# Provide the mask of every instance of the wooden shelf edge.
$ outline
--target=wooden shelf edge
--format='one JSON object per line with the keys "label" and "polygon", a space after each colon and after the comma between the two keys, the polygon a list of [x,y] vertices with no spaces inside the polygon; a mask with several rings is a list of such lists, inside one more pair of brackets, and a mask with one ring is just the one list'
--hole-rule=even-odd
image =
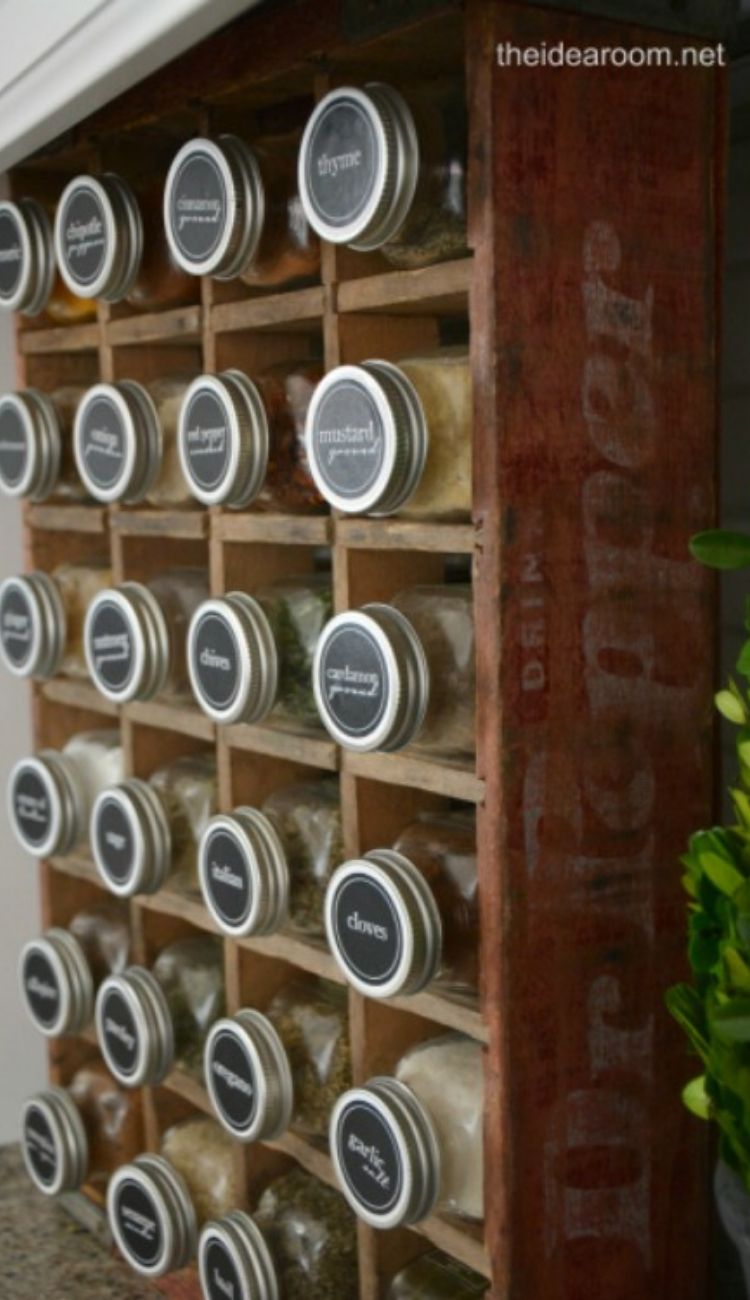
{"label": "wooden shelf edge", "polygon": [[335,521],[335,540],[350,549],[395,550],[411,550],[435,552],[447,554],[472,554],[477,544],[477,532],[472,524],[407,521],[394,518],[383,520],[338,517]]}
{"label": "wooden shelf edge", "polygon": [[289,515],[223,511],[217,511],[212,517],[212,538],[217,541],[233,543],[249,543],[324,546],[330,543],[332,535],[332,521],[329,515]]}
{"label": "wooden shelf edge", "polygon": [[107,511],[101,506],[92,505],[62,504],[58,505],[32,504],[27,507],[26,518],[27,524],[34,528],[45,531],[57,531],[75,533],[106,533]]}
{"label": "wooden shelf edge", "polygon": [[452,1001],[428,990],[409,997],[393,997],[382,1003],[397,1010],[421,1016],[443,1027],[463,1034],[483,1044],[487,1044],[489,1040],[489,1028],[483,1019],[480,1011],[472,1006]]}
{"label": "wooden shelf edge", "polygon": [[223,734],[230,748],[262,754],[329,771],[337,771],[339,752],[337,746],[327,738],[314,736],[239,723],[226,728]]}
{"label": "wooden shelf edge", "polygon": [[173,704],[153,701],[134,701],[123,706],[123,715],[128,721],[154,728],[171,731],[190,736],[211,743],[215,741],[215,725],[208,717],[189,704]]}
{"label": "wooden shelf edge", "polygon": [[136,895],[133,901],[142,910],[175,917],[185,920],[196,927],[224,937],[222,932],[199,897],[193,897],[164,889],[153,894]]}
{"label": "wooden shelf edge", "polygon": [[20,330],[18,335],[20,352],[27,356],[70,352],[93,351],[97,349],[100,341],[99,326],[97,321],[85,324],[53,327],[46,329]]}
{"label": "wooden shelf edge", "polygon": [[202,308],[198,304],[166,311],[141,314],[106,322],[104,326],[104,337],[109,346],[131,346],[150,342],[199,341],[202,327]]}
{"label": "wooden shelf edge", "polygon": [[476,1236],[471,1230],[449,1220],[434,1216],[419,1224],[413,1225],[412,1230],[424,1237],[437,1247],[458,1260],[484,1277],[491,1278],[491,1268],[486,1248],[478,1229]]}
{"label": "wooden shelf edge", "polygon": [[210,1116],[216,1117],[208,1093],[204,1086],[190,1075],[179,1069],[173,1069],[166,1077],[159,1086],[181,1097],[192,1105]]}
{"label": "wooden shelf edge", "polygon": [[208,535],[209,517],[206,511],[193,509],[167,511],[146,509],[140,510],[117,509],[112,511],[110,518],[113,531],[125,536],[150,536],[191,539],[202,539]]}
{"label": "wooden shelf edge", "polygon": [[402,754],[361,754],[343,750],[341,762],[343,770],[358,777],[403,786],[408,786],[447,797],[475,804],[483,802],[485,790],[484,781],[468,768],[444,764]]}
{"label": "wooden shelf edge", "polygon": [[281,1152],[289,1156],[308,1172],[329,1186],[339,1190],[338,1184],[330,1157],[327,1152],[317,1147],[293,1132],[288,1131],[279,1138],[271,1141],[264,1141],[261,1145],[269,1149]]}
{"label": "wooden shelf edge", "polygon": [[92,859],[79,854],[72,854],[63,856],[54,856],[45,860],[55,871],[88,881],[104,890],[105,887]]}
{"label": "wooden shelf edge", "polygon": [[342,313],[384,310],[400,306],[419,305],[426,302],[438,302],[458,297],[468,297],[472,273],[472,257],[466,257],[413,270],[396,270],[357,279],[340,282],[337,287],[337,309]]}
{"label": "wooden shelf edge", "polygon": [[258,955],[290,963],[306,972],[346,987],[346,981],[333,957],[326,948],[313,945],[284,931],[273,935],[262,937],[249,936],[238,940],[238,946]]}
{"label": "wooden shelf edge", "polygon": [[107,717],[116,718],[119,711],[118,706],[107,699],[90,683],[63,678],[54,678],[41,684],[39,689],[42,696],[47,700],[74,708],[102,714]]}
{"label": "wooden shelf edge", "polygon": [[260,329],[303,321],[313,321],[322,317],[324,309],[324,291],[321,285],[260,297],[254,297],[214,305],[210,310],[209,319],[210,328],[217,334],[251,328]]}

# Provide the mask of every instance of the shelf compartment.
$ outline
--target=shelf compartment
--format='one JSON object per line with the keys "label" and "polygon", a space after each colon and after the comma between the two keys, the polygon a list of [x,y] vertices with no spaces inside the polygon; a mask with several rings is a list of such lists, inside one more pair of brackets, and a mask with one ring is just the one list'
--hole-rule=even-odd
{"label": "shelf compartment", "polygon": [[485,792],[484,782],[468,765],[441,763],[402,753],[388,754],[372,753],[360,754],[350,751],[342,751],[341,765],[344,772],[355,776],[401,786],[408,786],[472,804],[483,803]]}
{"label": "shelf compartment", "polygon": [[84,324],[18,331],[20,352],[26,356],[87,351],[96,351],[100,342],[100,328],[97,322]]}
{"label": "shelf compartment", "polygon": [[467,257],[414,270],[392,271],[357,279],[343,281],[337,285],[336,304],[339,312],[403,312],[419,314],[426,308],[432,313],[451,314],[467,311],[472,272],[472,257]]}
{"label": "shelf compartment", "polygon": [[246,937],[237,941],[240,948],[255,954],[289,963],[311,975],[343,985],[347,983],[336,962],[326,947],[314,945],[285,931],[265,937]]}
{"label": "shelf compartment", "polygon": [[105,889],[102,880],[92,859],[82,854],[74,854],[54,856],[46,860],[54,871],[83,880],[103,890]]}
{"label": "shelf compartment", "polygon": [[144,911],[170,916],[184,920],[191,925],[214,934],[222,933],[199,897],[178,893],[166,888],[150,895],[138,895],[135,900],[136,905]]}
{"label": "shelf compartment", "polygon": [[76,709],[100,714],[112,718],[117,718],[119,714],[119,707],[107,699],[90,683],[60,677],[52,679],[41,684],[39,690],[44,699]]}
{"label": "shelf compartment", "polygon": [[32,504],[27,507],[26,518],[30,527],[44,531],[55,531],[75,533],[105,534],[107,527],[107,512],[103,506],[70,504]]}
{"label": "shelf compartment", "polygon": [[146,343],[199,341],[202,327],[202,309],[198,304],[167,311],[135,315],[107,322],[104,327],[105,341],[110,346],[126,346]]}
{"label": "shelf compartment", "polygon": [[329,545],[332,537],[333,523],[329,515],[287,515],[256,513],[217,512],[212,517],[212,538],[219,542],[319,546]]}
{"label": "shelf compartment", "polygon": [[216,335],[246,329],[274,329],[282,325],[293,328],[298,323],[301,327],[319,321],[323,314],[325,299],[323,286],[314,286],[309,288],[274,295],[252,297],[214,305],[210,312],[210,326]]}
{"label": "shelf compartment", "polygon": [[182,538],[187,539],[202,539],[208,535],[209,517],[206,511],[194,509],[166,511],[147,509],[114,509],[111,513],[111,525],[113,532],[125,536]]}
{"label": "shelf compartment", "polygon": [[473,554],[478,541],[477,532],[473,524],[427,522],[393,519],[384,520],[365,518],[337,518],[335,522],[335,539],[337,543],[351,549],[386,551],[423,551],[446,554]]}
{"label": "shelf compartment", "polygon": [[128,721],[145,725],[154,728],[177,732],[211,743],[215,737],[215,727],[213,722],[195,707],[189,704],[173,703],[153,700],[151,701],[133,701],[123,706],[123,715]]}
{"label": "shelf compartment", "polygon": [[275,757],[306,766],[335,772],[339,765],[339,752],[337,746],[326,736],[313,736],[259,725],[255,726],[239,723],[223,729],[223,734],[229,746],[237,749]]}

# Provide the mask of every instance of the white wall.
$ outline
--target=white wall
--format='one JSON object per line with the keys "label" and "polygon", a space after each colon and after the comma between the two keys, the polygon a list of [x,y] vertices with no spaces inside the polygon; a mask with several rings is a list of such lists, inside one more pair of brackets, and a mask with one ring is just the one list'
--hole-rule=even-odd
{"label": "white wall", "polygon": [[[43,1084],[46,1074],[44,1045],[22,1008],[17,981],[17,964],[20,945],[39,931],[37,865],[21,851],[10,832],[5,811],[5,785],[9,768],[15,759],[28,752],[30,744],[30,705],[28,689],[0,668],[0,1144],[16,1138],[20,1105],[27,1094]],[[0,496],[0,578],[22,570],[20,506]],[[11,320],[0,312],[0,393],[12,388],[15,384]]]}

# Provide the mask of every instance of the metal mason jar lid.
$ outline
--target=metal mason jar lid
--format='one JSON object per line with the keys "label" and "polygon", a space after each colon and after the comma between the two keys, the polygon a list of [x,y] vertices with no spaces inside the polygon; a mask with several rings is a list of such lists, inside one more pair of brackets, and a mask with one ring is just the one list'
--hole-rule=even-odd
{"label": "metal mason jar lid", "polygon": [[84,833],[87,808],[77,769],[69,757],[54,750],[43,750],[37,755],[18,761],[11,770],[7,790],[7,803],[10,823],[20,845],[28,852],[40,858],[69,852]]}
{"label": "metal mason jar lid", "polygon": [[55,262],[51,225],[44,209],[35,199],[23,198],[16,202],[0,201],[0,307],[29,316],[35,316],[45,308],[51,293],[55,276]]}
{"label": "metal mason jar lid", "polygon": [[419,870],[408,858],[392,850],[372,850],[362,858],[346,862],[333,874],[326,893],[325,920],[329,945],[340,968],[352,986],[365,995],[376,998],[416,994],[431,982],[440,968],[442,949],[442,921],[433,893]]}
{"label": "metal mason jar lid", "polygon": [[15,393],[5,394],[0,398],[0,490],[6,496],[41,501],[50,495],[57,483],[61,461],[61,435],[58,418],[51,400],[35,388]]}
{"label": "metal mason jar lid", "polygon": [[113,893],[121,897],[155,893],[162,887],[170,870],[172,850],[171,828],[164,804],[151,784],[136,777],[100,791],[93,805],[90,826],[90,842],[96,866],[105,885]]}
{"label": "metal mason jar lid", "polygon": [[87,490],[95,499],[107,503],[115,501],[132,504],[142,501],[154,483],[161,466],[163,450],[163,435],[156,406],[146,388],[134,381],[123,380],[113,383],[98,383],[88,390],[77,408],[73,433],[74,454],[79,475]]}
{"label": "metal mason jar lid", "polygon": [[316,387],[306,415],[306,448],[312,476],[321,495],[336,508],[347,513],[392,514],[402,506],[414,492],[422,476],[428,448],[428,428],[422,403],[412,383],[398,367],[386,361],[373,360],[357,365],[342,365],[329,372]]}
{"label": "metal mason jar lid", "polygon": [[219,1220],[208,1222],[202,1230],[198,1245],[198,1264],[203,1300],[280,1300],[281,1292],[276,1270],[267,1244],[258,1226],[250,1216],[242,1211],[234,1211]]}
{"label": "metal mason jar lid", "polygon": [[145,1277],[159,1277],[185,1267],[195,1253],[197,1238],[197,1219],[187,1185],[182,1175],[165,1158],[155,1155],[141,1155],[132,1162],[119,1168],[110,1179],[107,1190],[107,1212],[110,1226],[118,1248],[133,1269]]}
{"label": "metal mason jar lid", "polygon": [[277,831],[269,819],[256,808],[241,806],[231,813],[214,816],[205,827],[198,848],[198,874],[205,904],[219,927],[226,933],[236,937],[271,934],[280,929],[286,919],[289,899],[289,874],[285,850]]}
{"label": "metal mason jar lid", "polygon": [[19,977],[21,993],[29,1015],[37,1028],[48,1037],[80,1033],[87,1028],[92,1018],[94,1005],[94,985],[91,971],[83,949],[76,939],[63,928],[50,928],[43,936],[24,945],[19,962]]}
{"label": "metal mason jar lid", "polygon": [[441,1155],[433,1120],[410,1088],[394,1079],[380,1077],[344,1093],[334,1105],[330,1123],[330,1148],[335,1171],[343,1193],[356,1215],[372,1226],[384,1229],[421,1222],[432,1212],[439,1198],[441,1175]]}
{"label": "metal mason jar lid", "polygon": [[227,370],[218,375],[201,375],[193,381],[184,396],[178,423],[178,448],[183,473],[193,496],[206,505],[222,505],[234,508],[244,507],[257,497],[265,482],[269,455],[269,428],[266,410],[258,388],[240,370]]}
{"label": "metal mason jar lid", "polygon": [[99,591],[87,609],[84,627],[84,647],[89,672],[94,683],[105,697],[117,704],[135,699],[148,700],[162,690],[170,669],[170,644],[169,631],[165,616],[155,597],[145,585],[135,582],[125,582],[118,587]]}
{"label": "metal mason jar lid", "polygon": [[38,571],[24,576],[7,578],[0,586],[0,656],[6,668],[18,677],[44,679],[54,676],[63,658],[66,641],[66,619],[65,610],[57,585],[48,574]]}
{"label": "metal mason jar lid", "polygon": [[84,1182],[88,1174],[89,1152],[85,1129],[79,1112],[69,1094],[61,1088],[51,1087],[29,1098],[23,1106],[21,1121],[21,1149],[27,1172],[39,1190],[49,1196],[77,1190]]}
{"label": "metal mason jar lid", "polygon": [[98,298],[114,303],[126,297],[136,280],[143,252],[143,224],[137,200],[129,185],[111,172],[97,177],[82,175],[71,180],[61,195],[56,212],[54,231],[55,251],[59,270],[67,286],[74,295],[87,299]]}
{"label": "metal mason jar lid", "polygon": [[223,597],[206,600],[195,610],[189,626],[187,646],[188,671],[196,700],[206,714],[218,723],[259,723],[272,709],[277,695],[279,670],[277,650],[271,626],[259,602],[244,592],[232,592]]}
{"label": "metal mason jar lid", "polygon": [[413,740],[421,728],[428,703],[430,684],[428,663],[419,637],[409,621],[398,611],[386,604],[372,603],[357,610],[340,613],[327,623],[317,644],[313,667],[313,687],[320,717],[332,737],[345,748],[362,752],[377,750],[390,751],[402,748]]}
{"label": "metal mason jar lid", "polygon": [[223,1018],[214,1023],[205,1042],[204,1069],[207,1088],[218,1119],[231,1135],[245,1142],[274,1140],[287,1130],[292,1116],[294,1097],[291,1067],[282,1041],[272,1023],[257,1010],[243,1008],[232,1018]]}
{"label": "metal mason jar lid", "polygon": [[256,157],[242,140],[232,134],[222,134],[215,140],[196,138],[186,143],[173,159],[165,184],[163,209],[165,232],[172,255],[181,268],[194,275],[211,275],[218,279],[230,279],[239,275],[252,263],[257,251],[266,215],[265,191]]}
{"label": "metal mason jar lid", "polygon": [[377,249],[394,237],[404,222],[413,201],[420,168],[419,143],[412,113],[400,93],[382,83],[372,82],[360,88],[346,86],[333,90],[318,104],[305,129],[299,152],[298,179],[301,202],[309,224],[323,239],[364,251]]}
{"label": "metal mason jar lid", "polygon": [[175,1053],[174,1027],[165,994],[155,977],[144,968],[133,966],[121,975],[108,977],[101,985],[96,998],[95,1017],[99,1045],[110,1072],[123,1086],[134,1087],[159,1084],[171,1068]]}

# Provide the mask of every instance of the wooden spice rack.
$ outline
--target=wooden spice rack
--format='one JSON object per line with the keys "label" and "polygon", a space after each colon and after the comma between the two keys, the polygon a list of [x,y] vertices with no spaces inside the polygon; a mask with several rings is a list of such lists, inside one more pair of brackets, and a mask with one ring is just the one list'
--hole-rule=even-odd
{"label": "wooden spice rack", "polygon": [[[278,785],[322,772],[339,772],[347,855],[389,843],[414,814],[455,799],[476,806],[481,900],[482,1011],[429,992],[380,1004],[348,993],[355,1080],[390,1071],[406,1047],[443,1029],[458,1029],[487,1045],[486,1231],[434,1216],[414,1229],[380,1233],[360,1224],[360,1300],[383,1300],[385,1281],[430,1242],[491,1278],[491,1300],[579,1300],[584,1293],[657,1298],[678,1244],[662,1227],[677,1166],[685,1187],[700,1188],[702,1152],[676,1110],[682,1050],[661,1023],[647,1045],[651,1083],[633,1072],[629,1039],[620,1042],[619,1090],[627,1129],[638,1097],[654,1109],[636,1149],[649,1157],[645,1216],[632,1222],[652,1229],[649,1259],[607,1213],[633,1192],[610,1136],[579,1138],[596,1148],[592,1197],[603,1188],[610,1201],[579,1200],[564,1160],[576,1143],[558,1106],[590,1085],[584,1045],[587,993],[614,927],[567,874],[578,849],[565,801],[591,731],[590,711],[578,688],[586,663],[580,628],[593,597],[579,557],[585,509],[569,488],[582,481],[588,446],[581,420],[579,374],[586,345],[580,319],[584,192],[591,211],[620,221],[623,260],[639,248],[641,279],[623,270],[622,293],[635,297],[665,283],[655,210],[679,180],[683,295],[663,345],[674,365],[660,392],[690,459],[684,492],[711,475],[712,375],[694,373],[713,337],[713,308],[692,250],[716,235],[708,196],[716,181],[696,144],[689,161],[670,160],[679,139],[710,141],[716,129],[716,82],[649,82],[632,70],[629,91],[616,73],[585,93],[560,72],[532,85],[523,72],[494,80],[494,49],[498,39],[610,41],[618,25],[517,5],[432,3],[400,26],[361,4],[294,1],[250,14],[97,113],[61,143],[14,172],[16,194],[57,193],[81,169],[142,167],[143,158],[172,154],[192,134],[233,128],[249,140],[276,105],[319,98],[332,85],[382,78],[404,87],[444,72],[465,73],[470,107],[470,257],[417,271],[390,271],[379,258],[325,247],[320,285],[255,297],[237,283],[197,282],[194,304],[149,315],[100,304],[95,322],[60,329],[18,325],[18,385],[39,387],[239,367],[249,374],[275,360],[321,355],[327,368],[378,356],[394,360],[436,343],[442,322],[468,321],[475,391],[475,508],[473,524],[269,515],[198,508],[169,512],[140,508],[36,504],[25,508],[26,564],[35,569],[109,552],[116,582],[147,578],[173,563],[207,565],[214,595],[311,569],[316,548],[331,547],[336,610],[389,598],[404,586],[440,578],[444,556],[460,553],[472,558],[478,650],[479,713],[476,766],[443,764],[405,753],[359,755],[342,752],[323,735],[299,735],[270,725],[218,728],[197,709],[158,701],[115,708],[90,686],[60,679],[32,687],[35,742],[56,747],[82,728],[118,722],[129,774],[143,777],[179,754],[213,749],[217,755],[221,809],[260,802]],[[697,690],[671,743],[640,735],[646,750],[674,760],[686,734],[705,738],[669,770],[683,788],[636,867],[641,884],[664,872],[710,798],[705,712],[711,661],[708,615],[696,615],[690,654],[699,662]],[[278,935],[224,943],[228,1007],[263,1006],[295,969],[342,982],[325,949]],[[136,960],[147,964],[173,938],[215,929],[204,906],[165,890],[131,903]],[[327,1152],[289,1134],[277,1142],[235,1147],[249,1205],[270,1174],[297,1162],[327,1183],[335,1182]],[[103,891],[91,862],[71,856],[41,863],[44,925],[63,924]],[[147,1147],[155,1151],[168,1124],[210,1104],[195,1081],[173,1072],[160,1087],[141,1090]],[[629,1001],[632,1034],[650,1014],[677,963],[678,938],[657,961],[653,938],[621,939],[622,962],[649,960],[650,975]],[[640,479],[655,491],[637,526],[665,528],[670,550],[681,548],[693,522],[671,511],[668,453],[659,451]],[[50,1078],[64,1084],[95,1044],[91,1034],[50,1045]],[[671,1293],[697,1297],[702,1247],[699,1230],[682,1252]],[[621,860],[623,835],[602,823],[590,833],[585,859]],[[647,904],[680,936],[678,873]],[[633,568],[621,584],[627,608],[644,611],[649,575]],[[541,792],[540,763],[563,760],[563,804]],[[644,199],[634,178],[636,161],[648,147],[659,162]],[[621,729],[640,727],[641,705],[612,701],[611,713]],[[525,662],[547,674],[542,691],[523,693]],[[710,585],[702,575],[691,578],[690,599],[709,609]],[[634,1289],[606,1290],[625,1254]],[[676,391],[690,395],[697,434],[686,429]],[[619,160],[607,132],[614,117],[627,142]],[[527,876],[524,857],[532,848],[544,865],[537,879]],[[650,604],[644,616],[652,634],[668,615]],[[652,695],[649,721],[656,729],[668,710]],[[681,333],[685,316],[696,326],[688,340]],[[605,270],[616,282],[617,258]]]}

